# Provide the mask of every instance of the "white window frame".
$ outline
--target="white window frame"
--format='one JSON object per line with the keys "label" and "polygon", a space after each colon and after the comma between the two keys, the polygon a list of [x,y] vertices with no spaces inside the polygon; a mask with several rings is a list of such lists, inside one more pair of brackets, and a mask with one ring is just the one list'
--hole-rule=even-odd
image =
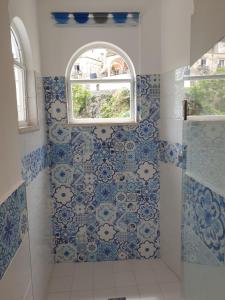
{"label": "white window frame", "polygon": [[[75,125],[93,125],[98,124],[102,125],[106,124],[131,124],[137,123],[137,115],[136,92],[136,75],[133,63],[127,54],[123,50],[116,46],[112,44],[104,42],[94,42],[85,45],[78,50],[74,54],[70,60],[68,66],[66,70],[67,92],[67,108],[68,124]],[[130,118],[88,118],[78,119],[74,118],[73,114],[72,93],[71,95],[72,84],[76,83],[78,84],[95,83],[100,83],[98,84],[107,83],[130,83]],[[85,52],[94,48],[104,48],[109,49],[115,52],[121,56],[127,64],[130,71],[131,78],[127,79],[93,79],[81,80],[83,79],[71,80],[70,78],[72,69],[77,59]]]}
{"label": "white window frame", "polygon": [[[17,44],[21,60],[20,62],[13,58],[13,69],[18,68],[23,71],[23,80],[22,84],[23,88],[23,102],[25,119],[19,122],[19,115],[18,117],[18,127],[19,133],[25,133],[40,130],[39,124],[38,111],[38,105],[37,100],[39,88],[38,80],[39,74],[33,70],[32,52],[29,37],[27,33],[26,29],[22,21],[17,17],[15,17],[12,22],[10,28],[12,34],[13,34]],[[16,92],[16,98],[17,96],[17,90]],[[15,73],[14,76],[15,79]]]}
{"label": "white window frame", "polygon": [[[225,115],[188,115],[187,118],[188,121],[194,121],[198,122],[207,121],[225,121]],[[215,75],[196,75],[184,76],[184,81],[189,81],[189,82],[193,81],[210,80],[224,80],[225,78],[225,74],[217,74]]]}
{"label": "white window frame", "polygon": [[[24,120],[19,121],[19,119],[18,117],[19,128],[22,127],[26,127],[28,124],[28,110],[27,83],[27,71],[25,61],[25,57],[21,41],[18,33],[16,28],[12,24],[11,29],[11,34],[13,35],[16,42],[21,61],[22,62],[19,62],[15,59],[13,57],[13,65],[14,73],[16,68],[17,68],[21,70],[23,74],[23,78],[21,83],[23,91],[22,90],[23,97],[24,98],[20,101],[17,100],[17,106],[19,102],[23,102],[24,112],[25,117]],[[17,93],[16,92],[16,97],[17,97]]]}

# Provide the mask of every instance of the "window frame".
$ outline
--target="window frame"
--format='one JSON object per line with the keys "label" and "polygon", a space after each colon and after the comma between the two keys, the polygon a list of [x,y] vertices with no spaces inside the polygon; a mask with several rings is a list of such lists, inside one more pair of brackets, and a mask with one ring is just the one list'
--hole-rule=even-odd
{"label": "window frame", "polygon": [[[136,75],[134,66],[131,60],[127,54],[121,49],[115,45],[110,43],[104,42],[92,42],[94,43],[89,43],[84,46],[80,48],[74,53],[69,62],[66,71],[66,92],[68,101],[67,102],[67,119],[69,125],[85,125],[89,126],[94,125],[114,125],[133,124],[137,123],[137,114],[136,91]],[[86,118],[80,119],[74,118],[73,113],[72,93],[71,92],[73,83],[82,84],[89,83],[100,83],[98,84],[107,83],[130,83],[130,118]],[[111,50],[115,52],[121,56],[127,64],[130,71],[130,78],[126,79],[79,79],[71,80],[71,72],[74,65],[77,59],[84,53],[89,50],[94,48],[103,48]]]}
{"label": "window frame", "polygon": [[[197,122],[208,121],[225,121],[225,115],[187,115],[187,121],[193,121]],[[225,78],[225,74],[217,74],[213,75],[191,75],[185,76],[183,77],[184,81],[193,81],[212,80],[224,80]]]}
{"label": "window frame", "polygon": [[[17,29],[14,24],[11,24],[10,28],[10,32],[13,36],[17,45],[17,46],[19,53],[21,62],[18,62],[13,56],[13,67],[15,84],[16,84],[15,75],[15,68],[22,70],[23,74],[22,86],[24,99],[23,100],[25,120],[19,121],[19,116],[18,119],[18,123],[19,129],[21,128],[28,127],[30,123],[29,120],[29,111],[28,100],[27,81],[27,69],[25,61],[25,55],[22,43]],[[17,110],[18,108],[18,99],[17,101]],[[17,90],[16,92],[16,98],[17,96]]]}
{"label": "window frame", "polygon": [[[40,130],[39,117],[39,110],[38,101],[39,97],[42,97],[42,85],[41,80],[39,83],[39,79],[41,76],[34,68],[32,52],[33,54],[29,36],[23,21],[17,16],[12,19],[10,26],[10,37],[14,39],[19,53],[19,62],[15,59],[13,55],[13,51],[11,49],[12,57],[12,61],[14,77],[16,97],[16,102],[18,104],[17,97],[17,91],[15,73],[15,68],[18,68],[23,71],[23,80],[22,84],[24,99],[23,103],[25,119],[19,122],[18,105],[17,106],[17,110],[18,130],[19,134],[22,134]],[[12,48],[12,42],[11,45]]]}

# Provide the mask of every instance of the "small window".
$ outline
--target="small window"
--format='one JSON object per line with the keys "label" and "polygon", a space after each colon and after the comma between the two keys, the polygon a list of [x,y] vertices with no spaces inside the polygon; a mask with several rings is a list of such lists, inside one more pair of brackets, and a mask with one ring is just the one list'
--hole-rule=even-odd
{"label": "small window", "polygon": [[218,66],[218,68],[223,68],[225,66],[224,61],[224,59],[219,59]]}
{"label": "small window", "polygon": [[206,59],[201,59],[201,67],[205,67],[207,64],[207,63]]}
{"label": "small window", "polygon": [[18,113],[18,118],[19,126],[24,126],[26,125],[28,121],[27,109],[26,84],[26,69],[24,57],[21,43],[18,35],[15,30],[16,29],[11,28],[11,41],[13,58],[14,66],[14,71],[16,90],[17,107]]}
{"label": "small window", "polygon": [[16,92],[19,132],[21,133],[33,130],[38,130],[39,128],[38,120],[37,97],[37,88],[41,87],[38,83],[37,87],[37,73],[33,69],[33,64],[31,47],[28,35],[22,21],[18,17],[14,17],[11,27],[11,43],[13,62],[14,73]]}
{"label": "small window", "polygon": [[186,97],[188,100],[188,111],[189,119],[200,120],[209,120],[220,119],[225,117],[225,46],[225,37],[211,49],[206,53],[195,63],[191,66],[189,70],[189,74],[185,75],[184,80]]}
{"label": "small window", "polygon": [[117,47],[107,43],[92,43],[80,49],[72,58],[67,69],[68,91],[69,100],[68,107],[68,111],[69,123],[78,124],[92,124],[121,123],[131,123],[136,122],[135,84],[135,73],[133,65],[130,59],[122,50]]}

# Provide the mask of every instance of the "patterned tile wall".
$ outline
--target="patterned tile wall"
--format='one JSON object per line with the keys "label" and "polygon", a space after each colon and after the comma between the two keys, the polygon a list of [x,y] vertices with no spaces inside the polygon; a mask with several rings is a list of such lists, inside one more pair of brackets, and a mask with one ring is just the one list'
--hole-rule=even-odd
{"label": "patterned tile wall", "polygon": [[65,77],[44,77],[44,84],[50,155],[51,177],[51,190],[53,202],[53,214],[54,250],[56,262],[73,261],[97,261],[139,258],[155,258],[159,256],[159,190],[160,186],[159,173],[159,132],[158,125],[159,121],[160,83],[159,75],[137,76],[138,111],[140,122],[136,125],[128,126],[67,127],[66,114]]}
{"label": "patterned tile wall", "polygon": [[13,192],[4,202],[0,204],[0,279],[2,278],[6,270],[19,247],[22,242],[25,235],[27,233],[28,227],[27,209],[26,202],[26,191],[25,184],[22,184],[18,189]]}
{"label": "patterned tile wall", "polygon": [[188,146],[177,143],[173,144],[168,142],[169,141],[160,141],[160,161],[161,161],[165,163],[170,163],[174,164],[178,167],[184,169],[186,169],[186,157],[187,147]]}
{"label": "patterned tile wall", "polygon": [[183,235],[182,239],[183,243],[183,260],[188,262],[197,263],[208,265],[220,265],[225,263],[225,198],[222,196],[214,192],[209,188],[201,184],[185,174],[183,188],[184,186],[183,215]]}
{"label": "patterned tile wall", "polygon": [[22,177],[24,181],[25,181],[27,185],[31,183],[38,175],[42,170],[49,166],[49,162],[47,145],[45,145],[41,147],[24,156],[22,159]]}

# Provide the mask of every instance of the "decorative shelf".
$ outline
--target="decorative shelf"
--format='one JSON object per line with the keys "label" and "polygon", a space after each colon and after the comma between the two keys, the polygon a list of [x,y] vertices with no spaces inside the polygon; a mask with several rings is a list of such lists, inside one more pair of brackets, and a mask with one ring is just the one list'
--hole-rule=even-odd
{"label": "decorative shelf", "polygon": [[124,25],[131,26],[136,26],[139,24],[140,20],[140,13],[138,12],[88,12],[52,12],[51,14],[57,26],[58,25],[66,25],[89,26],[101,26],[113,25],[126,26]]}

